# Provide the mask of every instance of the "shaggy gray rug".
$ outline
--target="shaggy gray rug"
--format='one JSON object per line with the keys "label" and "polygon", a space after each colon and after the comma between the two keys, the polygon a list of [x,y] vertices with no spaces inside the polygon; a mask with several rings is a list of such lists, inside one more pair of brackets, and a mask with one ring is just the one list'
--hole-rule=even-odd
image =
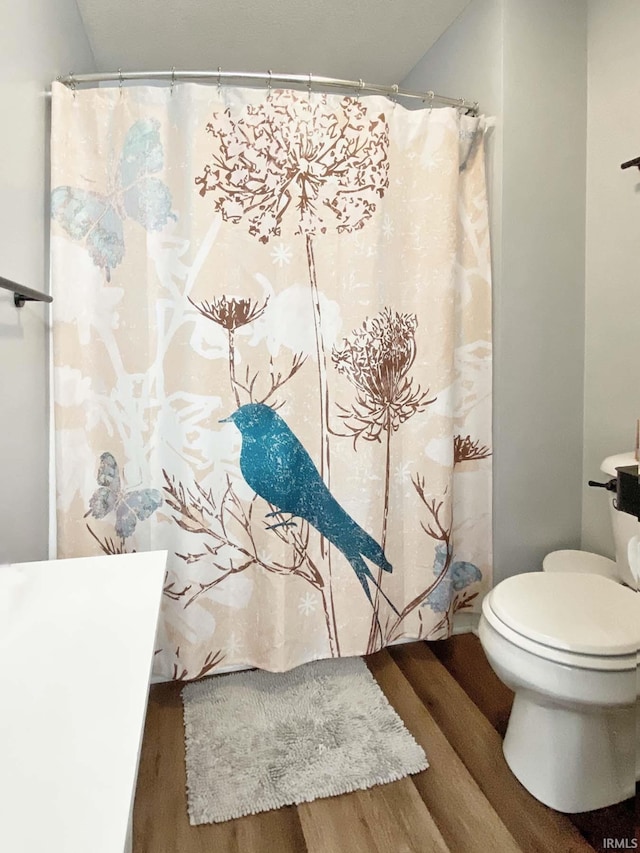
{"label": "shaggy gray rug", "polygon": [[254,671],[219,676],[185,686],[182,692],[185,730],[188,806],[191,825],[221,821],[387,783],[429,767],[426,756],[389,703],[360,657],[312,662],[282,674]]}

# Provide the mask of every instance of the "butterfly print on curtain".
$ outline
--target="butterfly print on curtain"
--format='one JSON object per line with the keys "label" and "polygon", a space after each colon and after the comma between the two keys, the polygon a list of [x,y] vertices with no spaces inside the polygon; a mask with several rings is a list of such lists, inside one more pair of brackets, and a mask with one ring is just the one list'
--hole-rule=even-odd
{"label": "butterfly print on curtain", "polygon": [[123,224],[128,217],[149,231],[159,230],[176,217],[171,212],[171,194],[165,183],[153,175],[162,170],[164,157],[159,131],[159,122],[154,119],[141,119],[132,125],[126,136],[117,168],[110,176],[110,183],[105,192],[75,186],[57,186],[51,192],[51,215],[72,239],[83,242],[94,264],[104,270],[108,281],[111,277],[111,271],[120,264],[125,252]]}

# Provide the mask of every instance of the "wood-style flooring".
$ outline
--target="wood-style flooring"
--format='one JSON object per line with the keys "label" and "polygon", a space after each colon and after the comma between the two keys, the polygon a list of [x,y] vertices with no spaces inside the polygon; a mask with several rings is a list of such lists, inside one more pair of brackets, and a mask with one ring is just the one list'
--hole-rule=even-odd
{"label": "wood-style flooring", "polygon": [[414,643],[379,652],[365,660],[385,694],[426,753],[431,767],[422,773],[383,786],[217,824],[190,826],[186,806],[183,725],[179,682],[152,687],[143,743],[134,814],[134,853],[382,853],[584,853],[632,847],[637,832],[633,800],[596,812],[568,817],[553,811],[535,800],[514,778],[503,759],[501,744],[512,701],[512,693],[494,676],[476,637],[468,633],[435,643]]}

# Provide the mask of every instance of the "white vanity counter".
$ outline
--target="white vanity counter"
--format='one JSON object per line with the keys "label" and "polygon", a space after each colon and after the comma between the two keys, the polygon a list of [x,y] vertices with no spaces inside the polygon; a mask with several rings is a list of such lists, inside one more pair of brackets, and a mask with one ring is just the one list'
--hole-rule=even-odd
{"label": "white vanity counter", "polygon": [[0,566],[0,850],[10,853],[121,853],[126,849],[153,658],[155,637],[167,556],[165,551]]}

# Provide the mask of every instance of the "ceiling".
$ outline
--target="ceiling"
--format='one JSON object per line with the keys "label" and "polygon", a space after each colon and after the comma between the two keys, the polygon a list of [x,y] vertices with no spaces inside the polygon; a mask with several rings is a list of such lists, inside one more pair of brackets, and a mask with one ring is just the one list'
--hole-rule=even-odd
{"label": "ceiling", "polygon": [[469,0],[293,0],[77,0],[99,71],[165,70],[170,69],[238,71],[309,74],[385,84],[400,83],[425,53],[468,4]]}

